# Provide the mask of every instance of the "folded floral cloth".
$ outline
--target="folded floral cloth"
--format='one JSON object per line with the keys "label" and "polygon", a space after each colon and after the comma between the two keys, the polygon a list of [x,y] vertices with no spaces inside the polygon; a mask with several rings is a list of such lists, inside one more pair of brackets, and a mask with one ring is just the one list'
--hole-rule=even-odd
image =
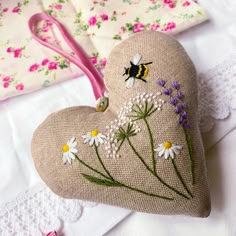
{"label": "folded floral cloth", "polygon": [[[46,12],[59,20],[67,29],[74,38],[85,50],[88,54],[92,62],[99,68],[104,68],[106,64],[106,57],[114,46],[134,33],[146,30],[162,31],[168,34],[172,34],[177,33],[206,20],[207,17],[204,11],[195,1],[187,0],[95,0],[82,1],[76,0],[30,0],[6,1],[0,0],[0,32],[1,36],[0,43],[0,101],[9,97],[26,93],[69,79],[77,77],[81,74],[80,70],[68,60],[49,49],[45,49],[33,39],[28,28],[28,20],[34,13],[41,12]],[[38,26],[37,34],[44,40],[60,48],[73,55],[73,52],[68,49],[62,39],[49,21],[42,21]]]}

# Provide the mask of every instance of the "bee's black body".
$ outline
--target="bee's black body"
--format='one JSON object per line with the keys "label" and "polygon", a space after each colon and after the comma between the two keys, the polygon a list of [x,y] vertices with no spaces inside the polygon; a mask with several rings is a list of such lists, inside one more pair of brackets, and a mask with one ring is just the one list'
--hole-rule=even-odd
{"label": "bee's black body", "polygon": [[128,78],[124,81],[126,81],[131,77],[135,77],[133,78],[139,79],[145,82],[146,82],[145,78],[147,75],[149,70],[147,66],[146,65],[153,63],[151,62],[143,64],[136,65],[132,62],[130,62],[130,66],[131,65],[129,68],[125,68],[125,72],[124,75],[128,75]]}

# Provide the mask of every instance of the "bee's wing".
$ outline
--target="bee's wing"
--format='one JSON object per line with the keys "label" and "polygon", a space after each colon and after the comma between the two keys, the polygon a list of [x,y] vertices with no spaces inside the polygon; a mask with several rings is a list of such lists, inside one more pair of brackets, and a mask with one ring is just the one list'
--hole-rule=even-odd
{"label": "bee's wing", "polygon": [[132,88],[134,86],[135,78],[134,77],[130,77],[126,82],[126,88]]}
{"label": "bee's wing", "polygon": [[133,60],[132,61],[134,65],[138,65],[142,57],[138,52],[133,58]]}

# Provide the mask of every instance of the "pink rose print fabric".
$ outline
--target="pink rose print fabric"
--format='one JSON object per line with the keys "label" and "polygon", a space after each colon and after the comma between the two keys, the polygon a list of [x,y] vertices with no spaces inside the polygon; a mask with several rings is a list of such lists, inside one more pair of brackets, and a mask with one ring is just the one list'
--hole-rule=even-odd
{"label": "pink rose print fabric", "polygon": [[[37,90],[65,80],[77,77],[81,75],[81,71],[69,61],[51,50],[44,47],[33,40],[28,28],[28,20],[34,13],[45,12],[53,16],[65,26],[68,31],[80,45],[84,48],[93,64],[99,69],[103,69],[106,65],[107,57],[114,46],[131,35],[146,30],[160,31],[169,34],[176,34],[208,19],[202,7],[196,1],[190,0],[88,0],[84,1],[78,0],[22,0],[10,1],[0,0],[0,100]],[[41,39],[54,45],[62,49],[69,54],[74,56],[74,54],[64,41],[60,34],[52,23],[47,21],[41,21],[37,27],[37,34]]]}

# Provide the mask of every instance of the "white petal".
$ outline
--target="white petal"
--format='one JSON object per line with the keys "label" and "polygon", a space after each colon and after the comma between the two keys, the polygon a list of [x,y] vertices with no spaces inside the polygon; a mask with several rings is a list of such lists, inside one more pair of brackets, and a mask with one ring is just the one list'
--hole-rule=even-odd
{"label": "white petal", "polygon": [[97,137],[98,142],[102,144],[104,143],[103,139],[101,137]]}
{"label": "white petal", "polygon": [[96,146],[98,147],[100,142],[99,143],[99,138],[97,136],[95,139]]}
{"label": "white petal", "polygon": [[180,151],[183,147],[179,145],[178,145],[176,146],[174,147],[177,147]]}
{"label": "white petal", "polygon": [[88,143],[91,139],[92,138],[85,138],[84,141],[84,143]]}
{"label": "white petal", "polygon": [[74,137],[72,137],[67,144],[70,145],[72,145],[76,138]]}
{"label": "white petal", "polygon": [[176,149],[173,148],[173,152],[177,155],[179,155],[180,151]]}
{"label": "white petal", "polygon": [[69,157],[69,153],[64,153],[63,156],[64,161],[65,159],[64,163],[66,163],[67,162]]}
{"label": "white petal", "polygon": [[68,154],[69,158],[74,160],[75,158],[73,154],[71,153]]}
{"label": "white petal", "polygon": [[165,149],[164,148],[159,152],[158,156],[159,155],[160,158],[165,152]]}
{"label": "white petal", "polygon": [[155,149],[155,150],[159,152],[159,151],[163,150],[163,147],[160,147],[160,146]]}
{"label": "white petal", "polygon": [[90,140],[89,144],[91,147],[94,143],[95,139],[93,136]]}
{"label": "white petal", "polygon": [[169,149],[169,152],[172,159],[174,159],[174,153],[172,149]]}
{"label": "white petal", "polygon": [[63,154],[63,158],[66,158],[68,153],[68,152],[64,153]]}
{"label": "white petal", "polygon": [[69,157],[68,155],[67,160],[69,164],[72,164],[72,162],[70,158]]}
{"label": "white petal", "polygon": [[71,148],[70,151],[72,153],[77,153],[79,151],[77,149],[73,148]]}
{"label": "white petal", "polygon": [[165,154],[164,155],[165,159],[168,159],[169,155],[169,150],[167,150],[169,149],[165,150]]}
{"label": "white petal", "polygon": [[183,149],[175,146],[173,147],[172,148],[172,149],[177,156],[180,152],[181,149]]}
{"label": "white petal", "polygon": [[64,155],[63,157],[63,164],[66,164],[67,160],[67,159]]}
{"label": "white petal", "polygon": [[85,139],[86,138],[91,138],[91,137],[90,133],[86,133],[85,135],[81,135],[83,136],[81,137]]}
{"label": "white petal", "polygon": [[106,136],[100,133],[98,136],[103,139],[107,138],[106,137]]}
{"label": "white petal", "polygon": [[73,142],[70,146],[74,148],[75,147],[77,146],[77,142],[75,142],[77,141]]}

